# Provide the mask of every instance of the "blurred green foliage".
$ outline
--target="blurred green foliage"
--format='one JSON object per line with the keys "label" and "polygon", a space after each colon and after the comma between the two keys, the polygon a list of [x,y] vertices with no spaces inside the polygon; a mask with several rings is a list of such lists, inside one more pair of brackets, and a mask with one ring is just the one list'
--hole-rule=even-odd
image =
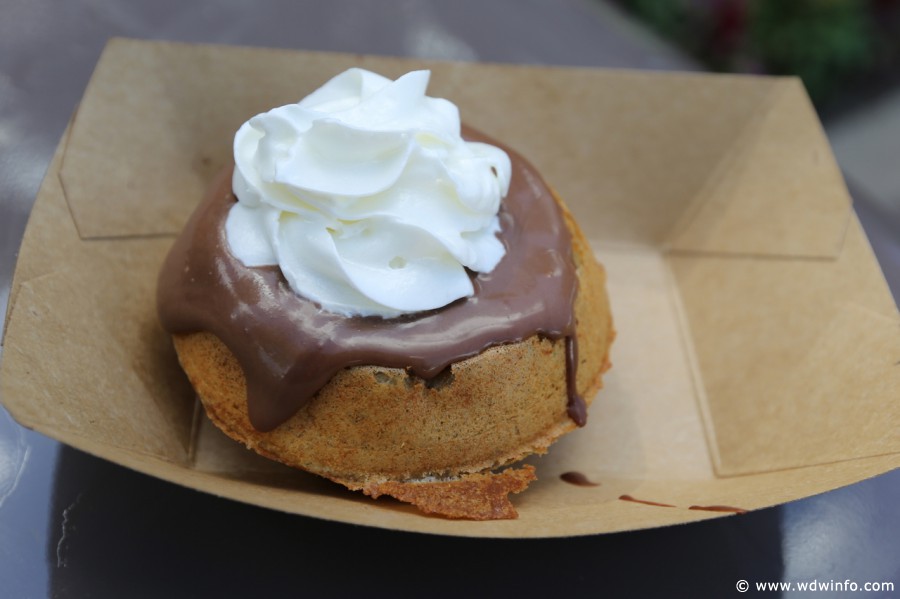
{"label": "blurred green foliage", "polygon": [[762,58],[767,68],[773,72],[794,74],[802,78],[812,97],[824,100],[846,78],[871,67],[875,56],[876,33],[865,3],[857,0],[795,0],[781,1],[765,0],[751,3],[749,38],[750,51]]}
{"label": "blurred green foliage", "polygon": [[802,79],[814,101],[821,106],[865,75],[900,67],[900,1],[892,0],[619,0],[622,5],[660,34],[671,40],[714,70],[796,75]]}

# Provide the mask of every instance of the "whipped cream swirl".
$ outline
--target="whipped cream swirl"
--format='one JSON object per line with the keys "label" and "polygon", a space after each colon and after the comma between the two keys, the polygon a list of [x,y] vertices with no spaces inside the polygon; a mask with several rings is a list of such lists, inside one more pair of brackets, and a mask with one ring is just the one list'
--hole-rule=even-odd
{"label": "whipped cream swirl", "polygon": [[234,142],[235,169],[232,186],[238,200],[226,220],[226,235],[232,254],[248,267],[278,265],[294,292],[321,305],[323,309],[341,314],[390,317],[438,308],[474,293],[469,271],[491,272],[506,252],[498,237],[500,200],[508,193],[511,171],[508,154],[492,145],[463,141],[458,109],[451,101],[425,96],[430,72],[413,71],[393,81],[366,70],[350,68],[301,101],[253,117],[238,130]]}

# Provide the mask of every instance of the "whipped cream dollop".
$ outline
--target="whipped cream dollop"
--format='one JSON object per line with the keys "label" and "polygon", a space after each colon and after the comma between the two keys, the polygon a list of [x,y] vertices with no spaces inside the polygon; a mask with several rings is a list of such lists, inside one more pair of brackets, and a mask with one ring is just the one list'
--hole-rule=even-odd
{"label": "whipped cream dollop", "polygon": [[283,106],[253,117],[238,130],[234,142],[235,167],[232,185],[238,200],[226,219],[226,236],[232,254],[248,267],[278,265],[294,292],[337,314],[391,317],[442,307],[475,291],[468,271],[490,273],[506,252],[498,237],[500,201],[508,193],[511,171],[509,156],[498,147],[463,140],[458,109],[451,101],[425,96],[430,72],[413,71],[394,81],[355,67],[337,76],[297,104]]}

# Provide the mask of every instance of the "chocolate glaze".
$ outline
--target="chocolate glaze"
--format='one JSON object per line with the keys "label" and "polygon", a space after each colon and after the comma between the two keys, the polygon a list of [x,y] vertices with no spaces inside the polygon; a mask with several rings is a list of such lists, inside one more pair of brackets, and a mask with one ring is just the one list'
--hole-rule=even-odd
{"label": "chocolate glaze", "polygon": [[256,429],[268,432],[287,420],[341,369],[361,365],[401,368],[426,380],[435,376],[453,363],[475,355],[492,346],[520,341],[537,334],[556,340],[566,338],[566,372],[569,414],[580,427],[586,420],[585,404],[575,389],[576,354],[574,304],[578,284],[572,255],[571,236],[552,194],[534,168],[517,153],[469,129],[464,129],[465,138],[503,147],[512,160],[511,186],[500,210],[501,238],[508,252],[492,272],[473,276],[475,294],[440,309],[391,319],[375,317],[346,317],[322,310],[318,305],[293,293],[277,267],[247,268],[229,252],[223,223],[235,199],[230,186],[233,165],[221,173],[175,243],[161,270],[157,292],[158,311],[163,326],[169,333],[211,332],[219,338],[238,359],[246,378],[249,419]]}

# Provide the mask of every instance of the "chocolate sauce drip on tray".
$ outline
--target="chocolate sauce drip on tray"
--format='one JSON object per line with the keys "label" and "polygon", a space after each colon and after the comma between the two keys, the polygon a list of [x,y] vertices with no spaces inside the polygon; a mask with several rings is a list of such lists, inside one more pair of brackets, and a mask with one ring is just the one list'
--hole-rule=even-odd
{"label": "chocolate sauce drip on tray", "polygon": [[630,502],[637,503],[650,506],[672,508],[677,506],[669,504],[646,500],[638,499],[626,494],[619,497],[619,500]]}
{"label": "chocolate sauce drip on tray", "polygon": [[713,505],[707,506],[693,505],[688,508],[689,510],[734,513],[740,514],[748,512],[746,509],[736,507],[721,505]]}
{"label": "chocolate sauce drip on tray", "polygon": [[508,252],[492,272],[473,276],[475,294],[437,310],[389,319],[374,317],[346,317],[325,311],[292,291],[277,267],[247,268],[229,252],[223,224],[235,199],[230,187],[232,168],[226,169],[217,179],[175,243],[161,271],[157,291],[158,310],[163,327],[171,333],[211,332],[219,338],[238,359],[247,380],[248,410],[252,425],[264,432],[284,423],[342,368],[363,365],[402,368],[427,380],[453,363],[475,355],[492,346],[521,341],[534,335],[566,340],[568,412],[578,425],[583,425],[586,417],[585,405],[575,389],[576,348],[574,304],[578,283],[571,249],[571,237],[560,210],[545,183],[530,164],[513,151],[469,129],[464,129],[465,138],[502,147],[512,159],[511,185],[500,211],[501,231],[499,235]]}
{"label": "chocolate sauce drip on tray", "polygon": [[593,482],[587,478],[585,474],[575,471],[569,471],[560,475],[560,479],[566,482],[577,486],[590,487],[595,487],[600,486],[600,483]]}

